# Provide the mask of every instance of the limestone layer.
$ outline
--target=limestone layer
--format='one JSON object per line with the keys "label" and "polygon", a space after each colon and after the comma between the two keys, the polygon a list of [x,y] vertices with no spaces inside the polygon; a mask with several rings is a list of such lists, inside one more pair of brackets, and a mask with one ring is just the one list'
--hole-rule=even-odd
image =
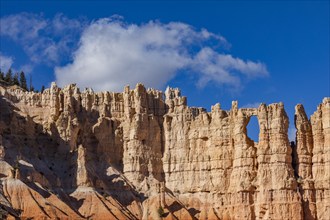
{"label": "limestone layer", "polygon": [[[146,88],[140,83],[135,89],[125,88],[123,93],[101,92],[97,93],[90,89],[81,92],[74,84],[59,89],[54,83],[42,93],[25,92],[18,88],[0,86],[0,218],[69,219],[273,219],[328,219],[330,215],[330,98],[325,98],[309,120],[302,105],[298,104],[295,109],[296,141],[290,143],[288,137],[289,120],[282,103],[262,104],[257,108],[238,108],[237,102],[233,102],[230,110],[223,110],[218,103],[208,112],[202,108],[188,107],[186,97],[182,97],[179,90],[169,88],[164,92]],[[247,136],[247,125],[252,117],[257,117],[259,125],[259,141],[255,142]]]}

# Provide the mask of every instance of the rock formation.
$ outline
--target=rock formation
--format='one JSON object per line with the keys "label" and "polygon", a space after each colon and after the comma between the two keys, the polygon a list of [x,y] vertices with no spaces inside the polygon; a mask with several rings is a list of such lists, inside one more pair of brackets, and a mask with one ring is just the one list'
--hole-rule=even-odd
{"label": "rock formation", "polygon": [[[0,215],[9,219],[21,218],[50,219],[246,219],[328,219],[330,215],[330,98],[325,98],[309,121],[302,105],[296,105],[295,124],[297,129],[296,142],[290,143],[288,137],[289,120],[282,103],[262,104],[257,108],[238,108],[237,102],[233,102],[230,110],[222,110],[220,104],[213,105],[210,113],[202,108],[188,107],[186,97],[182,97],[178,89],[169,88],[164,92],[146,88],[140,83],[135,89],[125,88],[123,93],[98,92],[88,89],[81,91],[73,84],[61,89],[54,83],[42,93],[26,92],[18,88],[0,86]],[[257,117],[260,129],[258,143],[247,137],[247,125],[252,117]]]}

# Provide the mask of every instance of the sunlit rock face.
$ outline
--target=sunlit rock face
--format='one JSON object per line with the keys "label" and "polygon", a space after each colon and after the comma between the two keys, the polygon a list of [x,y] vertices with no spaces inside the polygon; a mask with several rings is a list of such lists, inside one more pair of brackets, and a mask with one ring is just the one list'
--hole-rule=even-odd
{"label": "sunlit rock face", "polygon": [[[0,212],[1,218],[70,219],[264,219],[328,219],[330,211],[330,99],[326,97],[309,120],[302,105],[296,105],[295,123],[297,129],[296,142],[290,143],[288,139],[289,120],[282,103],[262,104],[257,108],[238,108],[238,102],[233,102],[230,110],[222,110],[220,104],[213,105],[210,113],[202,108],[187,107],[187,98],[180,96],[180,90],[169,88],[164,92],[146,88],[140,83],[133,89],[126,87],[122,93],[95,92],[91,89],[80,90],[73,84],[60,89],[54,83],[42,93],[25,92],[18,88],[0,86]],[[247,136],[247,125],[252,117],[257,117],[259,125],[259,141],[255,142]]]}

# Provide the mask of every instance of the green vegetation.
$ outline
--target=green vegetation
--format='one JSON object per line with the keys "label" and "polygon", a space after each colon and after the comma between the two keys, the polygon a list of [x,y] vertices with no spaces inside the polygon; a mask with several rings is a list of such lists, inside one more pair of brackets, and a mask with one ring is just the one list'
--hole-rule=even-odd
{"label": "green vegetation", "polygon": [[21,85],[19,83],[19,78],[18,73],[15,73],[12,80],[12,84],[15,85],[19,85],[17,86]]}
{"label": "green vegetation", "polygon": [[165,213],[164,214],[164,210],[162,206],[159,206],[158,210],[158,214],[160,218],[163,218]]}
{"label": "green vegetation", "polygon": [[6,74],[4,80],[6,82],[10,85],[12,85],[13,82],[12,71],[10,67]]}
{"label": "green vegetation", "polygon": [[26,90],[28,90],[27,85],[27,83],[25,75],[23,71],[21,71],[20,74],[20,83],[19,84],[21,87],[22,88]]}
{"label": "green vegetation", "polygon": [[302,177],[298,177],[297,179],[297,183],[300,184],[304,183],[303,182],[303,181]]}
{"label": "green vegetation", "polygon": [[[16,85],[27,91],[35,91],[37,92],[39,90],[35,90],[34,86],[32,84],[32,80],[30,80],[30,85],[28,89],[27,80],[25,74],[23,71],[14,73],[13,72],[11,68],[10,67],[6,73],[6,75],[0,68],[0,83],[4,84],[8,86]],[[43,92],[45,88],[46,87],[42,86],[41,91]]]}

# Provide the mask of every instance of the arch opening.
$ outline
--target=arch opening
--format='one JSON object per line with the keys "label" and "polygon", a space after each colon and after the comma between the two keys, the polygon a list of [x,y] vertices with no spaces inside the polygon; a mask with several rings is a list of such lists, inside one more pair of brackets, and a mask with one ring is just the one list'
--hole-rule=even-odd
{"label": "arch opening", "polygon": [[253,116],[255,115],[251,116],[248,123],[246,128],[247,130],[247,135],[249,138],[255,142],[258,142],[259,140],[259,136],[260,130],[257,116]]}

